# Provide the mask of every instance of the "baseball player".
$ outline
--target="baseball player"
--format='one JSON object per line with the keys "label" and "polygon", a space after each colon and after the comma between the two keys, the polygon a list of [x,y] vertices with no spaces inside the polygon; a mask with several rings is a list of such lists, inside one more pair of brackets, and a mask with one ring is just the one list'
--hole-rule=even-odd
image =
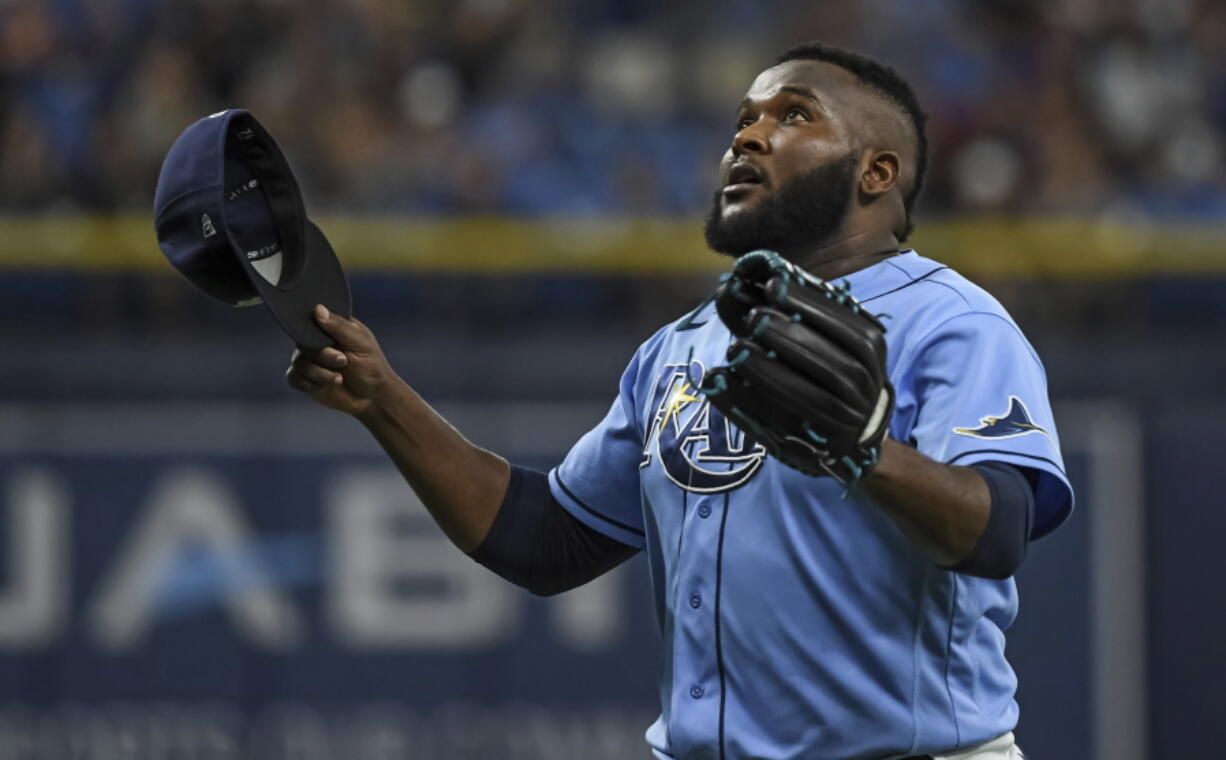
{"label": "baseball player", "polygon": [[857,54],[812,43],[791,49],[755,79],[738,109],[705,232],[710,248],[739,258],[710,301],[654,334],[632,356],[608,415],[548,474],[516,467],[466,441],[393,372],[368,327],[318,308],[315,316],[336,347],[294,354],[287,381],[316,400],[357,417],[372,432],[453,543],[489,568],[538,594],[554,594],[587,582],[643,549],[647,552],[665,656],[659,682],[661,715],[645,734],[655,758],[857,760],[926,757],[988,760],[1023,757],[1011,735],[1018,719],[1014,674],[1004,655],[1005,632],[1018,610],[1013,579],[1028,542],[1056,528],[1073,508],[1039,358],[999,302],[954,271],[903,246],[926,167],[925,119],[908,85],[891,69]]}

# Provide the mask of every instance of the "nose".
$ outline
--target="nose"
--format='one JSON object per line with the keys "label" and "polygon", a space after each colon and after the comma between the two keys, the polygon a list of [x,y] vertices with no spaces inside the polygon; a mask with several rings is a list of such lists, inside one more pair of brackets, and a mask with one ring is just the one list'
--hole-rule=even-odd
{"label": "nose", "polygon": [[760,119],[742,129],[735,135],[732,145],[732,150],[735,157],[746,153],[759,154],[765,154],[770,152],[770,142],[763,125],[764,119]]}

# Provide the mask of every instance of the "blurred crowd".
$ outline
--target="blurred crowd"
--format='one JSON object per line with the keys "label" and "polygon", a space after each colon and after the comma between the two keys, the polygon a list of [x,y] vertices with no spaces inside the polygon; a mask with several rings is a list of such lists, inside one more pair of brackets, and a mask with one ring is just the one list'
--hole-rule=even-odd
{"label": "blurred crowd", "polygon": [[891,61],[912,83],[929,113],[934,168],[922,206],[927,212],[1072,213],[1094,215],[1210,216],[1226,213],[1223,136],[1226,132],[1226,4],[1218,0],[797,0],[784,2],[597,0],[0,0],[0,212],[148,210],[161,158],[180,131],[194,120],[225,107],[248,107],[276,134],[304,184],[311,207],[347,212],[445,214],[694,214],[707,208],[716,165],[732,134],[734,109],[752,78],[784,47],[814,37]]}

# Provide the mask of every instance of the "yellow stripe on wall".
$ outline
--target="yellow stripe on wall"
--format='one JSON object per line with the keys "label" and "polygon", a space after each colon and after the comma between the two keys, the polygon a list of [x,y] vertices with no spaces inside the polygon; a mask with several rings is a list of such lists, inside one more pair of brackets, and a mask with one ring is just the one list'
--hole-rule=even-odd
{"label": "yellow stripe on wall", "polygon": [[[428,219],[325,217],[318,220],[348,271],[359,272],[666,274],[707,273],[726,269],[729,261],[706,250],[698,220],[612,219],[539,221],[496,218]],[[1074,219],[976,219],[921,222],[911,243],[924,254],[971,275],[1070,278],[1132,277],[1156,274],[1226,273],[1226,224],[1179,224],[1103,223]],[[104,271],[169,272],[169,266],[157,248],[151,220],[146,217],[0,217],[0,270],[54,269],[78,272]]]}

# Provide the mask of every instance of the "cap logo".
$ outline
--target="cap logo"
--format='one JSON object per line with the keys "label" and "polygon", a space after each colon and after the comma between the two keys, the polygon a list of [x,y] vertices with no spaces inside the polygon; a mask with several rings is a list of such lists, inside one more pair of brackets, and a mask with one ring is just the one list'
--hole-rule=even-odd
{"label": "cap logo", "polygon": [[281,250],[279,242],[275,242],[257,249],[248,250],[244,253],[248,261],[257,261],[274,255],[281,252]]}
{"label": "cap logo", "polygon": [[227,199],[231,201],[235,200],[250,190],[253,189],[259,185],[258,179],[254,178],[242,183],[229,192]]}
{"label": "cap logo", "polygon": [[252,139],[254,136],[254,131],[250,128],[245,128],[237,132],[237,136],[240,140],[244,140],[244,141]]}
{"label": "cap logo", "polygon": [[201,217],[201,225],[203,238],[207,239],[216,235],[216,230],[214,225],[208,214],[204,213]]}

